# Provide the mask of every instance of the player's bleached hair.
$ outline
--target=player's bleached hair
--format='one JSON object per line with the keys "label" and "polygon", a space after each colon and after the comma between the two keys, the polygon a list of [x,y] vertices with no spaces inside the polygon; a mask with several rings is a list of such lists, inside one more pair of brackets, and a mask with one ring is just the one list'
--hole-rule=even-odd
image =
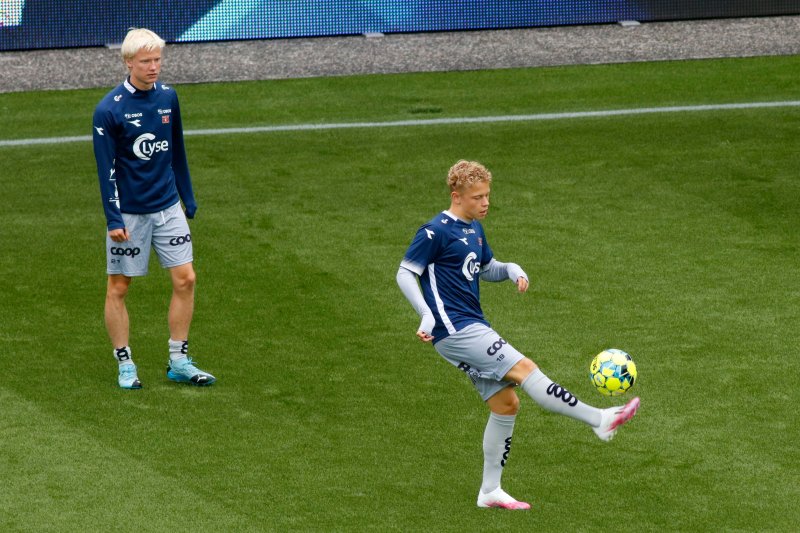
{"label": "player's bleached hair", "polygon": [[450,168],[447,178],[447,182],[451,192],[457,190],[463,190],[470,187],[476,183],[481,182],[491,183],[492,179],[491,173],[480,163],[473,161],[460,160]]}
{"label": "player's bleached hair", "polygon": [[164,48],[167,43],[151,30],[143,28],[130,28],[121,46],[121,53],[124,60],[130,60],[142,49],[149,51],[160,50]]}

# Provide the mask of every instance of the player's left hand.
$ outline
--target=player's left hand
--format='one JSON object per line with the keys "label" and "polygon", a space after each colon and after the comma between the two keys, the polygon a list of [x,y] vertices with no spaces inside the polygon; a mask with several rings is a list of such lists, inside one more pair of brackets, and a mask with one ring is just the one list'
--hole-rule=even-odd
{"label": "player's left hand", "polygon": [[424,342],[431,342],[434,338],[433,336],[421,330],[416,333],[416,334],[419,339]]}
{"label": "player's left hand", "polygon": [[521,293],[525,293],[528,289],[529,285],[529,281],[525,278],[523,277],[519,277],[516,282],[517,287],[519,292]]}

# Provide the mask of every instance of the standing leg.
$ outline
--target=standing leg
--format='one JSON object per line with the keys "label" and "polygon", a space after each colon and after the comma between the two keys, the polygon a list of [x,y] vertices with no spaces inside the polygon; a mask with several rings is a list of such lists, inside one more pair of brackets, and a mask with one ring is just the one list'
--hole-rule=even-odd
{"label": "standing leg", "polygon": [[187,341],[193,316],[196,276],[191,262],[170,269],[173,289],[169,308],[168,321],[170,338],[176,341]]}
{"label": "standing leg", "polygon": [[121,388],[136,389],[141,388],[141,383],[138,378],[129,343],[129,318],[125,301],[132,278],[120,274],[110,274],[108,278],[104,315],[107,330],[114,349],[114,355],[119,365],[119,373],[118,382]]}
{"label": "standing leg", "polygon": [[129,341],[129,317],[125,303],[125,299],[131,282],[131,278],[120,274],[108,275],[107,293],[105,303],[105,321],[108,333],[112,343],[115,348],[127,346]]}
{"label": "standing leg", "polygon": [[190,383],[196,385],[209,385],[215,382],[216,377],[195,367],[191,358],[188,357],[188,337],[193,315],[196,275],[191,262],[170,269],[173,288],[168,317],[168,322],[170,334],[169,345],[169,353],[170,361],[166,376],[173,381]]}
{"label": "standing leg", "polygon": [[524,502],[519,502],[502,490],[501,485],[502,473],[509,456],[516,415],[519,409],[519,400],[512,387],[506,387],[490,398],[487,403],[490,409],[490,414],[484,434],[483,443],[484,460],[483,479],[477,502],[478,507],[495,507],[518,510],[525,510],[530,509],[530,505]]}

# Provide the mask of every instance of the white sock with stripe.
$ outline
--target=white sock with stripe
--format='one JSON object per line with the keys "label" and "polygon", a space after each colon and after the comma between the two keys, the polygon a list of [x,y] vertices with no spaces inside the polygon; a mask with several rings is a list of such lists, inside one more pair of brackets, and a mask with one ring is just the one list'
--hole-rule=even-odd
{"label": "white sock with stripe", "polygon": [[176,361],[183,358],[186,358],[188,353],[188,340],[179,340],[177,341],[170,338],[169,341],[169,355],[170,361]]}
{"label": "white sock with stripe", "polygon": [[131,350],[129,346],[124,346],[119,348],[114,348],[114,356],[117,361],[119,365],[133,363],[132,357]]}
{"label": "white sock with stripe", "polygon": [[581,421],[593,427],[599,427],[602,416],[601,410],[581,402],[569,391],[552,381],[537,368],[520,384],[521,388],[538,404],[543,408],[549,411],[567,416]]}
{"label": "white sock with stripe", "polygon": [[508,459],[515,422],[516,415],[501,415],[491,412],[485,430],[483,440],[484,464],[481,492],[488,494],[500,486],[503,469]]}

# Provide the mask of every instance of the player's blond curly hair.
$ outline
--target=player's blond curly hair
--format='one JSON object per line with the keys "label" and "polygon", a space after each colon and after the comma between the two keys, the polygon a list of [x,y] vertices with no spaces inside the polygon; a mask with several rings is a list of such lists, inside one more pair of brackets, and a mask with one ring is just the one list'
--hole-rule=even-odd
{"label": "player's blond curly hair", "polygon": [[450,168],[447,178],[447,182],[451,192],[457,190],[463,190],[470,187],[476,183],[481,182],[491,183],[492,179],[492,174],[480,163],[473,161],[460,160]]}
{"label": "player's blond curly hair", "polygon": [[148,51],[159,50],[163,49],[167,43],[151,30],[143,28],[130,28],[121,46],[121,53],[124,61],[132,59],[139,51],[143,49]]}

